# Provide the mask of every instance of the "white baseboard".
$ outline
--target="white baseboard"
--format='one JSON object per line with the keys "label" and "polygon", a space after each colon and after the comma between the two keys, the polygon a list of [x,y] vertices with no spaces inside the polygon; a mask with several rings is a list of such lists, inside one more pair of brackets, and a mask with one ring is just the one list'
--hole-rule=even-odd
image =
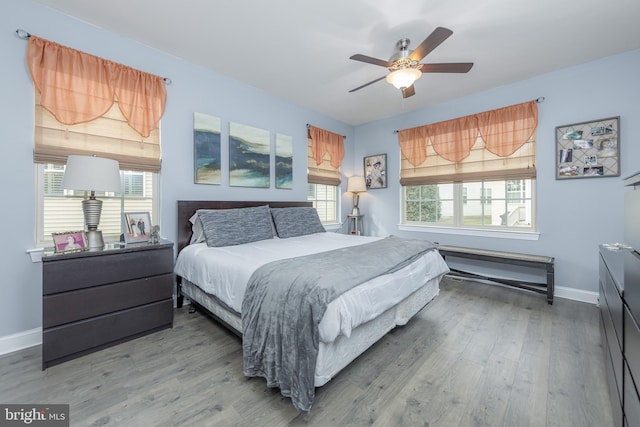
{"label": "white baseboard", "polygon": [[0,337],[0,355],[6,354],[30,347],[42,344],[42,328],[38,327],[31,330],[26,331],[10,335],[4,337]]}
{"label": "white baseboard", "polygon": [[[561,298],[598,305],[599,292],[596,292],[583,290],[574,288],[554,286],[554,298]],[[480,279],[466,279],[458,277],[454,275],[448,275],[447,278],[459,281],[465,280],[469,280],[499,286],[510,287],[505,285],[495,282],[488,281]]]}
{"label": "white baseboard", "polygon": [[554,297],[563,298],[583,302],[589,303],[597,305],[598,301],[599,294],[598,292],[588,291],[572,288],[564,287],[560,287],[556,286],[554,289]]}

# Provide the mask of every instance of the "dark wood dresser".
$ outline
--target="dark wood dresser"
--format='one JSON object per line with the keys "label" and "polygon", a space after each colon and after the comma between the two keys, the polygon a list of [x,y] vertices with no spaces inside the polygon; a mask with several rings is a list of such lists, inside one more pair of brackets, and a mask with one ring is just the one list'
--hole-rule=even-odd
{"label": "dark wood dresser", "polygon": [[633,188],[625,192],[624,229],[625,244],[629,245],[630,249],[624,252],[624,356],[623,405],[625,426],[640,426],[640,290],[640,172],[626,179],[624,184]]}
{"label": "dark wood dresser", "polygon": [[163,329],[172,327],[173,317],[173,243],[162,240],[160,244],[136,243],[123,247],[108,245],[104,250],[64,254],[45,254],[42,259],[43,265],[43,322],[42,363],[43,369],[86,354]]}
{"label": "dark wood dresser", "polygon": [[599,255],[599,305],[601,316],[601,334],[604,353],[608,385],[613,414],[616,426],[623,426],[624,382],[624,269],[624,250],[612,250],[600,245]]}
{"label": "dark wood dresser", "polygon": [[616,250],[609,249],[604,245],[600,246],[600,264],[599,268],[600,286],[599,302],[601,315],[602,338],[610,397],[616,426],[640,427],[640,265],[640,173],[625,179],[625,184],[634,188],[625,192],[624,215],[624,245]]}

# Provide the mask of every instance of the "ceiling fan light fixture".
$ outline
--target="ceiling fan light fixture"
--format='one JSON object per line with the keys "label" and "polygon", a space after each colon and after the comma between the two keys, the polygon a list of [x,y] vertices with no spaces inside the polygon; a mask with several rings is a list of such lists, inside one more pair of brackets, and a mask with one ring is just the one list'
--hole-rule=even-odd
{"label": "ceiling fan light fixture", "polygon": [[410,86],[417,80],[422,76],[421,70],[414,68],[403,68],[393,71],[386,76],[386,81],[391,84],[398,89],[411,87]]}

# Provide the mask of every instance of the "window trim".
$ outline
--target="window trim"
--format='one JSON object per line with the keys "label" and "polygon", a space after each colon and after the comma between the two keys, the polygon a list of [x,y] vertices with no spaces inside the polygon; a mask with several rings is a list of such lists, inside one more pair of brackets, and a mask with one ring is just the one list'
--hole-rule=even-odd
{"label": "window trim", "polygon": [[498,229],[482,229],[462,227],[454,227],[427,225],[406,224],[397,224],[399,231],[406,231],[428,233],[482,237],[524,240],[538,240],[540,235],[539,231],[500,230]]}
{"label": "window trim", "polygon": [[[399,199],[399,215],[400,221],[397,225],[399,231],[406,231],[456,235],[525,240],[538,240],[540,235],[538,228],[537,217],[537,180],[531,177],[531,190],[532,194],[531,203],[533,225],[530,229],[508,228],[501,226],[494,226],[476,227],[460,225],[455,226],[420,223],[405,222],[405,186],[400,186]],[[462,203],[462,183],[454,183],[454,204],[456,200]],[[462,205],[459,208],[454,210],[454,216],[457,223],[462,225]],[[510,179],[499,180],[502,181],[510,181]]]}
{"label": "window trim", "polygon": [[[340,219],[341,217],[341,200],[340,196],[342,192],[341,189],[341,185],[323,184],[311,182],[307,182],[307,186],[310,185],[323,185],[328,186],[335,187],[335,200],[336,208],[335,206],[336,215],[335,220],[325,222],[321,221],[322,225],[327,229],[338,229],[341,227],[342,223]],[[318,200],[310,200],[307,195],[307,201],[311,202],[315,202]]]}

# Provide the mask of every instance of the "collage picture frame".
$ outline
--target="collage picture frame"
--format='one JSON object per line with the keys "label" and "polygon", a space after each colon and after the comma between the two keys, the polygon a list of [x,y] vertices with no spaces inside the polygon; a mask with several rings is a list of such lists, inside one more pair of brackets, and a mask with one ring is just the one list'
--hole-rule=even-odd
{"label": "collage picture frame", "polygon": [[619,116],[609,118],[560,126],[556,127],[555,133],[556,143],[556,179],[560,180],[582,178],[613,177],[620,176],[620,157]]}
{"label": "collage picture frame", "polygon": [[378,154],[376,155],[367,156],[363,158],[364,168],[364,176],[367,190],[372,189],[387,188],[387,154]]}

